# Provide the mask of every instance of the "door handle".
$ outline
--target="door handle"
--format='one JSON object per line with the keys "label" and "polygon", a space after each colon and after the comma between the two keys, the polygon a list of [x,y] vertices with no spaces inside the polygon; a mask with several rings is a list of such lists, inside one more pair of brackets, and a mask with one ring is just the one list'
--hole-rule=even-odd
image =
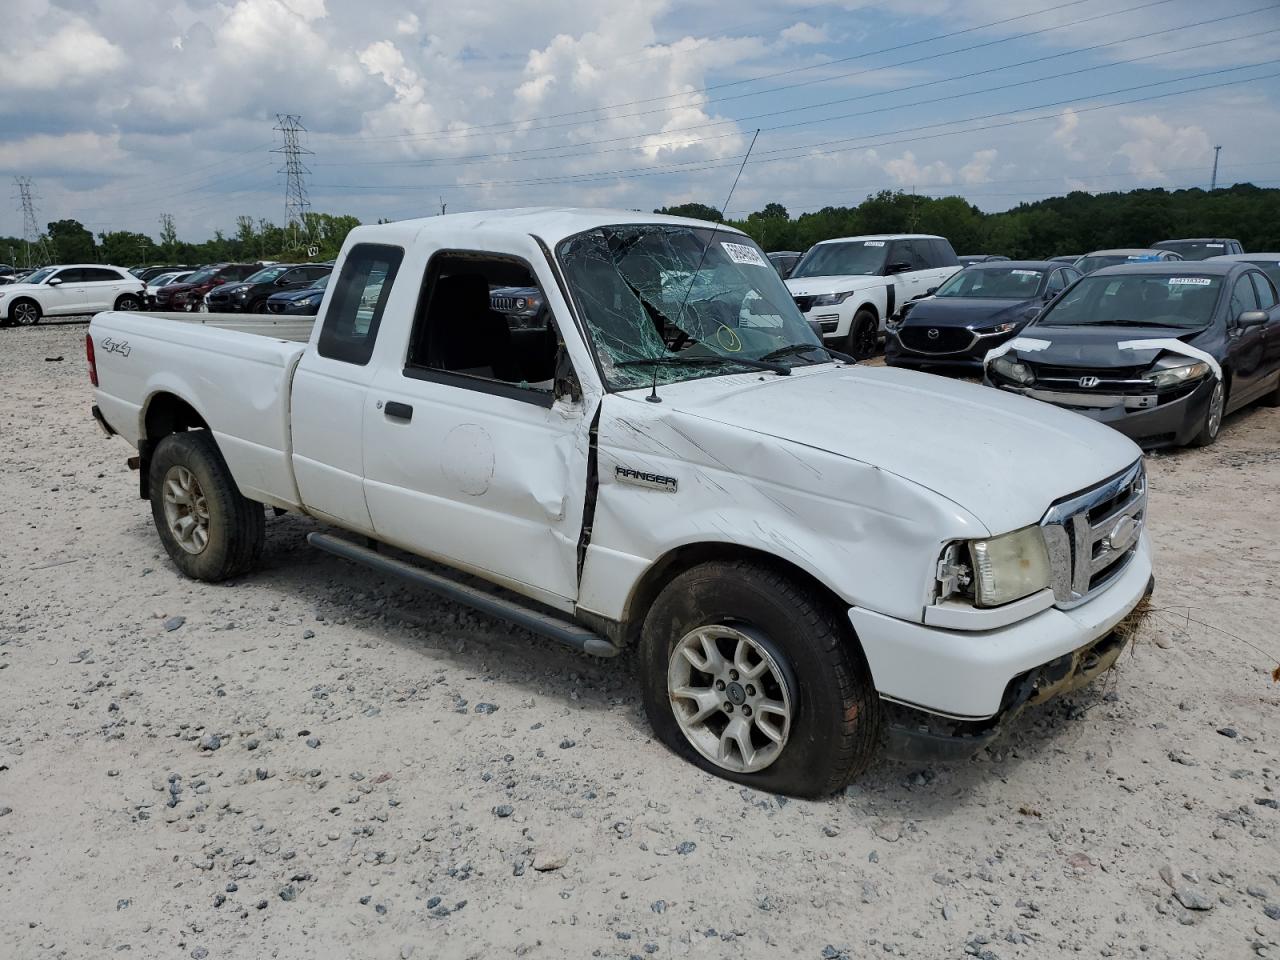
{"label": "door handle", "polygon": [[411,405],[394,401],[387,401],[384,406],[384,414],[389,418],[407,421],[412,420],[413,408]]}

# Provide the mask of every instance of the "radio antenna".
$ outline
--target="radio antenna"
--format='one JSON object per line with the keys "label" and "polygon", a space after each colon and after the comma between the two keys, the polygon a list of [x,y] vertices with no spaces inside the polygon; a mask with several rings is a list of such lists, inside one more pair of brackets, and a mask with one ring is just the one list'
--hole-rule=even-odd
{"label": "radio antenna", "polygon": [[[708,251],[721,223],[717,223],[713,228],[702,250],[698,264],[686,290],[676,317],[682,320],[687,303],[705,260]],[[760,132],[758,127],[754,135],[720,211],[722,223],[727,212],[728,207]],[[653,367],[653,376],[650,395],[646,397],[647,402],[660,403],[661,399],[656,392],[659,365],[655,363]]]}

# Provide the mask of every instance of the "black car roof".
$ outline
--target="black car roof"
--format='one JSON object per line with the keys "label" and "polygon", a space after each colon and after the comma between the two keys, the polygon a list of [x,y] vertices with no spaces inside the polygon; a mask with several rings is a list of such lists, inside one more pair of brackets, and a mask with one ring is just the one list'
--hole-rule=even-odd
{"label": "black car roof", "polygon": [[1041,270],[1060,269],[1064,264],[1047,261],[1031,260],[1001,260],[999,261],[989,261],[977,262],[969,265],[965,270],[970,271],[988,269],[1030,269]]}
{"label": "black car roof", "polygon": [[1176,243],[1180,242],[1191,243],[1214,243],[1237,242],[1234,238],[1175,238],[1159,241],[1156,243]]}
{"label": "black car roof", "polygon": [[1183,276],[1196,275],[1225,276],[1236,270],[1247,268],[1250,264],[1240,261],[1179,261],[1137,262],[1106,267],[1089,274],[1090,277],[1141,274],[1168,276]]}

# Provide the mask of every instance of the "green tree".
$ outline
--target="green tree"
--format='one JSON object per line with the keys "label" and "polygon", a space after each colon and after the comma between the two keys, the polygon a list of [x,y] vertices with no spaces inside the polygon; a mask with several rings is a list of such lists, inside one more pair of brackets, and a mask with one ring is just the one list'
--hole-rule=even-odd
{"label": "green tree", "polygon": [[113,231],[99,234],[99,253],[104,262],[121,266],[149,263],[162,258],[160,250],[150,237],[140,233],[125,231]]}
{"label": "green tree", "polygon": [[97,254],[93,235],[80,221],[73,219],[65,219],[48,223],[48,234],[56,261],[62,263],[97,262]]}
{"label": "green tree", "polygon": [[654,213],[658,214],[685,217],[721,223],[724,219],[719,210],[714,207],[705,204],[693,202],[655,209]]}

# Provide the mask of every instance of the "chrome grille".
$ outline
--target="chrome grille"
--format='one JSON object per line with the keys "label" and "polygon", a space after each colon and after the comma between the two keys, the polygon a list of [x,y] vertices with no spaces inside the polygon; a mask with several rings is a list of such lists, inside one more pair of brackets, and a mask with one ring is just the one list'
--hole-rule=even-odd
{"label": "chrome grille", "polygon": [[1058,606],[1065,608],[1080,604],[1113,581],[1127,566],[1137,548],[1145,522],[1147,491],[1144,463],[1140,460],[1131,467],[1099,485],[1051,506],[1041,523],[1051,563],[1053,589]]}

